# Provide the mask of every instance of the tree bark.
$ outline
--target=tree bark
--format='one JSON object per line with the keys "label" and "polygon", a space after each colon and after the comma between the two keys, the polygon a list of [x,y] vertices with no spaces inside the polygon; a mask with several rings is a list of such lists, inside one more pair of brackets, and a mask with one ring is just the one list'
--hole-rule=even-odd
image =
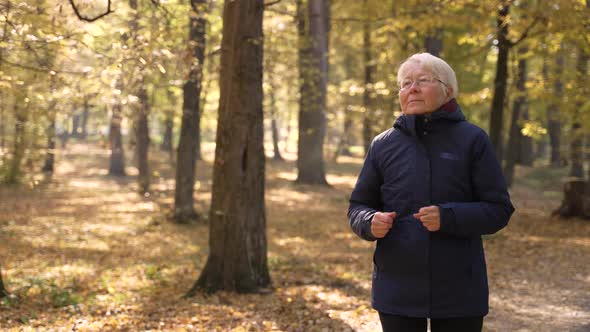
{"label": "tree bark", "polygon": [[[301,88],[299,119],[298,152],[297,164],[298,168],[298,176],[296,182],[301,183],[326,185],[323,150],[326,127],[325,106],[326,98],[328,58],[326,22],[327,16],[324,0],[307,0],[307,21],[299,22],[300,50],[300,74],[302,79]],[[304,10],[300,7],[299,15],[302,20]]]}
{"label": "tree bark", "polygon": [[518,61],[517,80],[516,86],[517,88],[517,96],[514,101],[512,114],[508,148],[504,170],[504,175],[508,186],[511,186],[513,182],[514,172],[514,167],[519,159],[519,155],[521,151],[520,147],[523,141],[523,136],[521,133],[521,115],[523,111],[527,106],[526,88],[527,72],[527,60],[523,56],[529,51],[524,47],[519,47],[518,52],[520,57]]}
{"label": "tree bark", "polygon": [[271,82],[271,91],[269,92],[270,98],[270,105],[271,127],[271,131],[273,147],[273,159],[276,161],[282,161],[285,159],[281,155],[279,148],[279,131],[277,121],[278,114],[277,116],[276,104],[275,87]]}
{"label": "tree bark", "polygon": [[164,131],[160,148],[162,151],[171,152],[173,151],[173,139],[174,117],[174,108],[173,108],[176,103],[174,95],[172,91],[168,91],[168,102],[170,106],[170,109],[167,109],[164,122]]}
{"label": "tree bark", "polygon": [[167,114],[164,123],[164,132],[163,134],[161,147],[160,147],[162,151],[171,152],[173,151],[172,143],[173,133],[173,118],[172,114]]}
{"label": "tree bark", "polygon": [[27,122],[27,112],[22,110],[20,104],[24,102],[23,98],[17,98],[14,104],[14,112],[15,120],[14,135],[12,159],[9,162],[8,169],[3,182],[10,184],[15,184],[19,182],[22,171],[21,166],[25,151],[25,137],[26,135],[25,126]]}
{"label": "tree bark", "polygon": [[85,96],[83,106],[83,110],[81,122],[81,127],[80,138],[85,139],[87,138],[88,132],[88,127],[89,111],[90,107],[89,103],[88,96]]}
{"label": "tree bark", "polygon": [[426,52],[427,52],[434,56],[439,57],[443,47],[442,33],[442,29],[441,28],[437,28],[430,34],[426,36],[425,41],[425,46]]}
{"label": "tree bark", "polygon": [[[56,106],[57,102],[55,99],[51,99],[48,106],[47,113],[48,122],[48,126],[46,130],[47,142],[47,148],[44,165],[42,166],[42,172],[53,173],[54,169],[56,142]],[[53,93],[55,89],[55,77],[51,76],[49,84],[49,90]]]}
{"label": "tree bark", "polygon": [[119,101],[113,106],[112,111],[109,134],[109,139],[111,151],[109,169],[109,175],[120,176],[126,176],[125,168],[124,151],[121,129],[122,117],[121,105]]}
{"label": "tree bark", "polygon": [[372,57],[371,52],[372,47],[371,42],[371,30],[369,14],[369,8],[368,1],[364,0],[365,11],[365,19],[363,23],[363,51],[364,73],[364,82],[363,105],[364,109],[363,116],[363,142],[365,155],[367,153],[374,136],[373,123],[373,109],[372,105],[374,89],[373,74],[375,67]]}
{"label": "tree bark", "polygon": [[[278,124],[278,117],[276,97],[276,92],[278,88],[274,71],[274,68],[272,68],[272,62],[270,56],[266,56],[264,60],[264,65],[266,69],[268,84],[269,85],[268,94],[270,101],[269,105],[269,109],[271,124],[271,136],[273,147],[273,160],[278,161],[284,161],[283,157],[282,157],[280,152],[279,145],[280,138]],[[267,46],[267,50],[271,50],[271,45]]]}
{"label": "tree bark", "polygon": [[[561,101],[563,94],[563,85],[561,78],[563,74],[564,62],[564,56],[562,51],[559,51],[555,59],[555,66],[553,78],[553,86],[552,99],[547,109],[547,123],[550,145],[550,163],[552,167],[558,167],[562,166],[561,155],[561,124],[558,105]],[[545,62],[543,74],[547,82],[550,82],[549,75],[549,70]]]}
{"label": "tree bark", "polygon": [[502,161],[503,154],[502,138],[503,116],[508,76],[508,58],[510,46],[510,41],[508,40],[509,24],[507,19],[509,12],[510,4],[504,0],[498,11],[497,27],[498,55],[494,85],[494,93],[492,103],[490,122],[490,139],[494,147],[498,160]]}
{"label": "tree bark", "polygon": [[138,94],[139,102],[136,118],[135,128],[136,144],[136,156],[138,172],[138,178],[139,192],[142,194],[148,193],[150,189],[150,182],[149,159],[148,155],[150,142],[148,122],[149,106],[147,91],[144,84],[142,83]]}
{"label": "tree bark", "polygon": [[265,163],[263,142],[262,75],[263,40],[262,25],[264,4],[263,0],[244,0],[238,1],[226,0],[224,4],[223,19],[223,34],[221,52],[220,99],[210,216],[210,253],[201,275],[187,295],[193,295],[199,288],[208,291],[224,290],[242,292],[257,292],[265,289],[271,284],[267,264],[267,252],[265,207],[264,203]]}
{"label": "tree bark", "polygon": [[191,9],[189,31],[189,42],[191,46],[191,65],[188,80],[184,83],[183,94],[183,109],[179,143],[177,149],[176,181],[174,209],[174,221],[181,223],[186,223],[199,217],[194,208],[194,188],[196,168],[196,163],[199,151],[200,133],[200,118],[199,109],[205,46],[207,0],[191,0]]}
{"label": "tree bark", "polygon": [[[6,121],[5,116],[5,111],[4,104],[0,102],[0,151],[3,153],[6,147],[6,142],[5,138],[6,136],[5,125]],[[7,32],[9,21],[10,7],[11,3],[6,1],[6,10],[2,38],[3,42],[7,40],[8,36]],[[0,45],[0,71],[2,71],[2,67],[4,55],[4,47]],[[0,101],[4,101],[3,94],[3,89],[0,89]]]}
{"label": "tree bark", "polygon": [[[588,96],[584,95],[585,96],[577,96],[575,106],[572,128],[570,134],[571,139],[570,148],[570,162],[571,160],[569,175],[571,177],[576,177],[582,179],[584,178],[583,155],[583,147],[584,143],[583,139],[584,135],[582,131],[582,126],[580,121],[581,114],[581,110],[584,100],[582,99]],[[588,56],[580,46],[578,58],[576,65],[577,73],[577,77],[576,81],[581,88],[585,87],[587,68]]]}
{"label": "tree bark", "polygon": [[582,179],[570,180],[564,184],[564,197],[560,207],[553,212],[552,215],[558,215],[565,218],[575,217],[590,218],[590,189],[587,182]]}

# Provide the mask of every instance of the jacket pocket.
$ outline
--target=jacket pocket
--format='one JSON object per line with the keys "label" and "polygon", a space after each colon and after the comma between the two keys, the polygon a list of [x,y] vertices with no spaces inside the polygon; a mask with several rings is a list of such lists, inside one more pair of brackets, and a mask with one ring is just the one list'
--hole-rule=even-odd
{"label": "jacket pocket", "polygon": [[391,275],[414,275],[417,273],[425,273],[426,265],[428,245],[428,237],[427,232],[417,219],[408,214],[405,215],[398,215],[391,228],[384,238],[377,240],[377,243],[374,255],[374,263],[379,271],[386,272]]}

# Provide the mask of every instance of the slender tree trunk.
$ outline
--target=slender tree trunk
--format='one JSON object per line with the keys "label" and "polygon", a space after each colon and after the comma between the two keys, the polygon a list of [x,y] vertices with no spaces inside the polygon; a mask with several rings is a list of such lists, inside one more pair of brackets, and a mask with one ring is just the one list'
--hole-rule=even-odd
{"label": "slender tree trunk", "polygon": [[271,125],[271,129],[273,148],[273,159],[277,161],[282,161],[284,160],[280,153],[279,146],[279,131],[277,121],[278,114],[276,108],[276,101],[275,90],[276,86],[271,82],[271,88],[269,93],[270,99],[270,107]]}
{"label": "slender tree trunk", "polygon": [[425,41],[425,47],[426,51],[434,56],[439,57],[443,47],[442,33],[442,29],[441,28],[437,28],[430,34],[426,36]]}
{"label": "slender tree trunk", "polygon": [[494,83],[494,93],[493,97],[490,121],[490,139],[495,149],[497,158],[501,161],[503,156],[502,139],[503,115],[508,76],[508,58],[510,46],[510,41],[508,40],[509,24],[507,19],[509,12],[510,4],[504,1],[498,12],[497,26],[498,56],[496,68],[496,75]]}
{"label": "slender tree trunk", "polygon": [[112,111],[109,134],[109,139],[111,151],[109,169],[109,175],[120,176],[126,176],[125,167],[124,152],[121,128],[122,120],[122,115],[121,104],[118,102],[113,106]]}
{"label": "slender tree trunk", "polygon": [[171,114],[167,114],[164,123],[164,130],[161,147],[160,147],[162,151],[171,152],[172,152],[173,148],[172,146],[173,130],[173,115]]}
{"label": "slender tree trunk", "polygon": [[[584,99],[588,96],[584,95],[582,96],[577,96],[575,104],[576,106],[572,126],[570,133],[571,140],[570,147],[570,158],[571,162],[570,167],[569,176],[584,179],[583,156],[584,155],[583,148],[584,143],[583,139],[584,135],[582,130],[581,119],[581,109],[585,100]],[[577,77],[576,82],[583,89],[586,81],[588,56],[580,46],[576,67],[577,71]]]}
{"label": "slender tree trunk", "polygon": [[[326,21],[327,17],[324,0],[307,0],[307,20],[299,23],[301,43],[300,56],[300,69],[302,78],[300,102],[299,123],[298,157],[297,161],[298,171],[297,183],[301,183],[326,185],[323,150],[326,127],[325,108],[326,96],[328,59]],[[299,15],[302,19],[304,10],[300,7]],[[303,27],[303,34],[300,28]]]}
{"label": "slender tree trunk", "polygon": [[[289,108],[287,112],[287,117],[286,121],[287,125],[286,127],[285,142],[285,147],[284,152],[288,153],[293,150],[290,149],[291,145],[290,145],[293,126],[294,118],[296,115],[296,111],[291,108]],[[287,95],[291,95],[288,91]]]}
{"label": "slender tree trunk", "polygon": [[170,105],[170,109],[166,109],[164,124],[164,133],[162,139],[162,143],[160,147],[162,151],[173,152],[173,130],[174,124],[174,105],[176,105],[175,95],[169,90],[167,94],[168,100],[168,104]]}
{"label": "slender tree trunk", "polygon": [[263,142],[262,77],[263,38],[262,25],[264,0],[244,0],[238,1],[226,0],[224,4],[220,84],[219,118],[217,132],[210,217],[210,253],[201,275],[187,295],[193,295],[199,288],[209,291],[224,290],[242,292],[258,292],[270,286],[270,277],[267,265],[267,250],[264,196],[264,167],[265,162]]}
{"label": "slender tree trunk", "polygon": [[[138,187],[139,193],[144,194],[149,193],[150,188],[149,155],[149,145],[150,143],[148,119],[149,113],[149,99],[145,84],[145,78],[141,66],[136,78],[131,86],[138,98],[138,103],[134,108],[135,115],[134,132],[135,161],[138,169]],[[132,10],[131,17],[129,24],[133,42],[132,47],[138,47],[139,41],[138,37],[140,33],[139,21],[140,17],[137,0],[129,0],[129,5]]]}
{"label": "slender tree trunk", "polygon": [[504,170],[504,174],[508,186],[511,186],[513,182],[514,172],[514,168],[519,158],[520,148],[524,136],[521,133],[521,115],[523,111],[527,106],[526,90],[527,60],[523,56],[529,51],[524,47],[519,47],[518,52],[520,57],[518,61],[518,74],[516,86],[518,94],[514,101],[509,138],[508,149]]}
{"label": "slender tree trunk", "polygon": [[[0,148],[0,152],[4,152],[6,147],[6,143],[5,139],[6,135],[5,126],[6,121],[5,116],[5,105],[1,101],[4,101],[3,94],[3,89],[0,89]],[[3,42],[7,40],[8,36],[7,32],[9,20],[10,8],[11,3],[7,0],[5,9],[6,9],[2,38]],[[4,47],[0,45],[0,72],[2,71],[2,67],[4,54]]]}
{"label": "slender tree trunk", "polygon": [[[0,152],[4,152],[6,146],[5,137],[5,122],[6,124],[4,105],[0,103]],[[2,91],[0,91],[0,100],[4,100],[3,97]]]}
{"label": "slender tree trunk", "polygon": [[88,127],[89,111],[90,107],[89,103],[88,96],[85,96],[84,99],[83,107],[83,111],[81,121],[81,129],[80,138],[85,139],[87,138],[88,132]]}
{"label": "slender tree trunk", "polygon": [[183,108],[180,139],[177,149],[176,182],[174,209],[174,219],[181,224],[199,218],[194,208],[194,188],[197,156],[200,139],[200,123],[199,106],[202,83],[202,69],[204,59],[206,23],[207,0],[191,0],[192,11],[190,15],[189,40],[192,50],[191,67],[188,79],[185,83],[183,90]]}
{"label": "slender tree trunk", "polygon": [[[54,169],[55,154],[56,144],[56,109],[57,100],[52,99],[49,103],[47,111],[48,119],[49,124],[46,131],[47,139],[47,149],[44,165],[42,168],[42,172],[53,173]],[[55,78],[56,77],[52,76],[49,83],[50,87],[50,91],[53,93],[55,89]]]}
{"label": "slender tree trunk", "polygon": [[368,1],[364,0],[364,4],[366,13],[363,25],[363,49],[364,71],[364,82],[363,105],[364,109],[363,114],[363,143],[365,154],[367,152],[374,136],[373,123],[373,117],[372,96],[374,92],[373,87],[374,84],[373,79],[373,73],[376,65],[373,62],[371,51],[372,47],[371,42],[371,30],[369,14],[369,8]]}
{"label": "slender tree trunk", "polygon": [[148,193],[150,189],[149,152],[149,148],[150,142],[148,122],[149,106],[147,91],[144,84],[142,84],[138,94],[139,100],[139,106],[136,110],[137,113],[135,126],[136,146],[136,156],[138,172],[138,176],[139,192],[142,194]]}
{"label": "slender tree trunk", "polygon": [[81,117],[77,110],[75,108],[77,105],[74,108],[74,113],[72,117],[72,127],[70,137],[72,137],[79,138],[80,136],[81,129],[80,126],[80,119]]}
{"label": "slender tree trunk", "polygon": [[9,161],[8,170],[5,176],[4,182],[10,184],[18,183],[22,174],[22,168],[21,170],[22,163],[25,153],[25,141],[26,131],[25,131],[27,120],[27,112],[22,110],[20,104],[25,102],[19,97],[14,104],[14,112],[15,120],[14,135],[12,159]]}
{"label": "slender tree trunk", "polygon": [[43,172],[52,173],[54,172],[55,151],[56,147],[56,125],[55,114],[50,115],[49,124],[47,130],[47,149],[45,161],[42,170]]}
{"label": "slender tree trunk", "polygon": [[[270,101],[269,105],[269,109],[271,124],[271,135],[273,147],[273,160],[278,161],[282,161],[284,160],[280,153],[279,144],[280,138],[278,124],[278,117],[276,96],[276,92],[278,88],[275,75],[274,68],[272,68],[272,62],[270,56],[266,56],[264,62],[265,69],[266,69],[268,85],[269,85],[268,94]],[[267,50],[270,52],[272,49],[272,45],[267,45]]]}
{"label": "slender tree trunk", "polygon": [[[555,59],[555,68],[553,78],[553,85],[552,100],[547,109],[547,124],[550,143],[550,162],[551,166],[556,167],[562,166],[561,163],[561,124],[558,104],[561,104],[563,93],[563,85],[561,78],[563,74],[564,62],[564,56],[562,51],[559,51]],[[550,82],[548,73],[550,69],[544,67],[544,77],[547,77],[546,81]]]}

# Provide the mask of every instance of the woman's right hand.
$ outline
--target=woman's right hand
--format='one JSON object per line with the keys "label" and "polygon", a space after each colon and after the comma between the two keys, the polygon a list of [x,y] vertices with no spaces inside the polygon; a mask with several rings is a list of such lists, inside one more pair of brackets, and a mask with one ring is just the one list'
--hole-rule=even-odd
{"label": "woman's right hand", "polygon": [[394,220],[396,216],[396,212],[376,212],[371,221],[371,232],[374,237],[379,238],[383,238],[388,232],[391,228],[393,224]]}

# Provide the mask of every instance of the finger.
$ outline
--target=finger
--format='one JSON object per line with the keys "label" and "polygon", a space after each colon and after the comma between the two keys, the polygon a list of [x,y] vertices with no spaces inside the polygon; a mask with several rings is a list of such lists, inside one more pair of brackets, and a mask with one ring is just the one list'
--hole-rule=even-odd
{"label": "finger", "polygon": [[386,222],[384,222],[378,221],[376,226],[380,228],[381,229],[390,229],[392,227],[392,223]]}
{"label": "finger", "polygon": [[390,224],[393,222],[393,219],[384,214],[380,214],[377,218],[378,221]]}

